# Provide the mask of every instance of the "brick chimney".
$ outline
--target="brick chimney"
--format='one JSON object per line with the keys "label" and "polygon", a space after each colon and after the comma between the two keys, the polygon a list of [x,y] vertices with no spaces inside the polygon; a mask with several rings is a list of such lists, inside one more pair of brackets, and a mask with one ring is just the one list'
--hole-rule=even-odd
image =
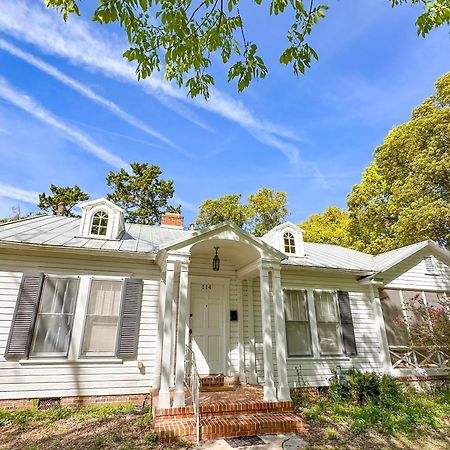
{"label": "brick chimney", "polygon": [[183,229],[184,220],[183,216],[179,213],[170,212],[166,212],[161,215],[161,225],[162,227],[179,229]]}
{"label": "brick chimney", "polygon": [[63,203],[58,203],[56,211],[56,215],[59,216],[64,216],[65,214],[66,209],[66,205]]}

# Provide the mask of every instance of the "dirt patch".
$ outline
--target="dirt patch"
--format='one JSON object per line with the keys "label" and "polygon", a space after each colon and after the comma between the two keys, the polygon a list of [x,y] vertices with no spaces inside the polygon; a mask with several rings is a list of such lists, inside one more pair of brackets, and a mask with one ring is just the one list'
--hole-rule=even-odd
{"label": "dirt patch", "polygon": [[450,449],[450,428],[446,428],[441,430],[432,430],[421,436],[410,437],[401,434],[389,435],[372,431],[357,432],[342,424],[325,424],[320,421],[309,421],[307,431],[302,436],[309,444],[309,449],[314,450],[404,450],[446,450]]}
{"label": "dirt patch", "polygon": [[162,450],[180,448],[178,444],[174,445],[152,443],[152,431],[150,426],[142,427],[136,426],[136,416],[123,414],[105,418],[91,418],[83,420],[73,418],[63,419],[52,422],[42,422],[30,424],[25,426],[17,425],[8,425],[0,427],[0,450],[80,450],[105,449],[110,450],[114,449],[129,450],[147,449]]}

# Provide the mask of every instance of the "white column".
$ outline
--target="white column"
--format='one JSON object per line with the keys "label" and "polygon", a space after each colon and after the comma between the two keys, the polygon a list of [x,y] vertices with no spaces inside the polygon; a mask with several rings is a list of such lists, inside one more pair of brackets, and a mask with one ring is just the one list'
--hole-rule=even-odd
{"label": "white column", "polygon": [[245,382],[245,367],[244,344],[244,325],[243,302],[243,298],[242,289],[243,291],[242,281],[238,280],[236,288],[237,288],[237,294],[238,316],[238,340],[239,362],[239,376],[241,382]]}
{"label": "white column", "polygon": [[291,400],[288,382],[287,365],[287,354],[286,339],[285,320],[284,307],[281,287],[280,270],[279,268],[272,270],[272,285],[275,325],[276,347],[277,362],[278,382],[277,396],[279,401],[289,401]]}
{"label": "white column", "polygon": [[164,319],[166,290],[165,287],[165,273],[161,273],[160,287],[159,304],[158,326],[157,341],[156,345],[155,362],[155,366],[153,380],[153,389],[158,390],[160,389],[161,381],[161,360],[162,356],[163,336]]}
{"label": "white column", "polygon": [[167,261],[166,270],[166,289],[163,332],[163,342],[161,362],[161,381],[159,393],[159,401],[158,406],[161,407],[166,408],[170,407],[170,393],[169,388],[170,386],[172,343],[173,311],[174,284],[175,266],[175,261]]}
{"label": "white column", "polygon": [[261,264],[260,271],[261,310],[262,320],[263,352],[264,360],[264,401],[273,402],[277,401],[274,383],[273,369],[272,338],[271,313],[270,302],[269,277],[269,272],[268,268]]}
{"label": "white column", "polygon": [[255,343],[254,319],[253,288],[253,279],[247,279],[247,293],[248,315],[248,326],[249,348],[249,380],[250,384],[257,384],[256,364]]}
{"label": "white column", "polygon": [[392,364],[391,364],[389,347],[383,313],[377,287],[371,284],[369,287],[370,296],[373,303],[373,308],[376,326],[380,343],[380,364],[383,369],[383,373],[390,373],[392,370]]}
{"label": "white column", "polygon": [[186,332],[188,317],[188,273],[189,263],[187,259],[181,262],[180,272],[179,289],[178,322],[177,340],[176,347],[176,360],[175,383],[175,388],[173,406],[176,407],[181,407],[185,406],[184,379],[185,375],[184,371],[185,367],[185,346]]}

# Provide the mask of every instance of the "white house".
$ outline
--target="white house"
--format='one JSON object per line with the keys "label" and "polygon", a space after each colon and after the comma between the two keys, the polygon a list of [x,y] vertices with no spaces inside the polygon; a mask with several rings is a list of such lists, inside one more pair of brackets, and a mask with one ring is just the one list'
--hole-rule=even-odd
{"label": "white house", "polygon": [[376,256],[336,246],[304,242],[302,229],[289,221],[278,226],[261,238],[256,238],[228,222],[199,231],[183,229],[181,216],[174,214],[165,214],[160,227],[125,223],[122,210],[104,198],[82,204],[82,218],[41,216],[0,225],[0,401],[42,398],[127,397],[147,395],[151,390],[158,392],[160,406],[183,406],[185,402],[184,378],[186,346],[193,350],[200,375],[222,374],[245,383],[263,385],[265,401],[290,400],[290,388],[298,384],[298,367],[308,386],[325,386],[336,366],[401,375],[441,373],[449,364],[448,357],[439,351],[426,353],[420,349],[411,349],[393,326],[393,319],[403,311],[405,298],[419,293],[429,303],[436,302],[440,296],[450,295],[450,253],[430,240]]}

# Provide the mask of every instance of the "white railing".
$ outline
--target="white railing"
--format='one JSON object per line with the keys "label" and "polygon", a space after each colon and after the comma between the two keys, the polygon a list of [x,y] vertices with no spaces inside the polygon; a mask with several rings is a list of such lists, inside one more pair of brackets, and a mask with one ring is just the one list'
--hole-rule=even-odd
{"label": "white railing", "polygon": [[186,344],[185,359],[185,384],[191,396],[196,425],[196,437],[197,445],[200,441],[200,411],[199,407],[200,387],[200,383],[196,363],[195,355],[192,349]]}
{"label": "white railing", "polygon": [[389,348],[392,367],[395,369],[418,369],[441,368],[447,369],[450,368],[450,356],[439,348],[435,347],[416,347],[394,346],[390,346]]}

